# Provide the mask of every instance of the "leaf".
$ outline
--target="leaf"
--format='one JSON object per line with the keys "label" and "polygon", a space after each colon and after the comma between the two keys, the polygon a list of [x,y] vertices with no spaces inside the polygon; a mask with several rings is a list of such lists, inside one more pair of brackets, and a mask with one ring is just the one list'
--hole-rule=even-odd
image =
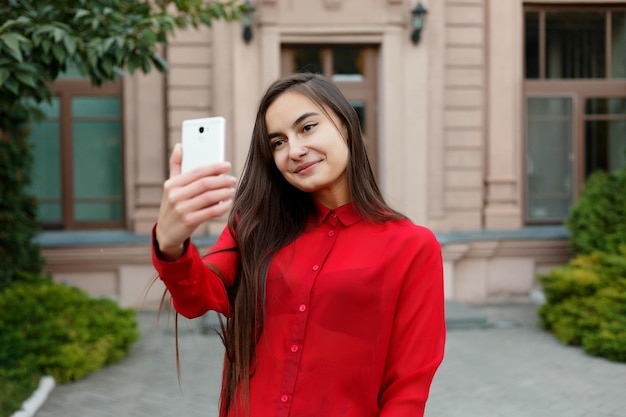
{"label": "leaf", "polygon": [[0,69],[0,85],[1,87],[8,78],[9,78],[10,74],[10,73],[7,69],[1,68]]}
{"label": "leaf", "polygon": [[97,66],[97,55],[95,50],[93,49],[89,49],[87,52],[87,60],[89,67],[93,68]]}
{"label": "leaf", "polygon": [[116,40],[116,38],[110,37],[108,38],[106,38],[104,42],[102,47],[102,51],[103,53],[107,52],[111,48],[113,44]]}
{"label": "leaf", "polygon": [[157,36],[153,30],[148,29],[144,29],[142,32],[142,38],[144,42],[144,44],[146,44],[150,46],[154,44],[157,40]]}
{"label": "leaf", "polygon": [[30,19],[24,16],[21,16],[16,19],[10,19],[5,22],[4,23],[0,28],[0,32],[3,32],[8,29],[14,26],[21,24],[26,24],[30,23]]}
{"label": "leaf", "polygon": [[5,82],[6,88],[10,91],[16,95],[18,95],[19,91],[19,85],[14,78],[8,78]]}
{"label": "leaf", "polygon": [[0,36],[0,40],[8,47],[12,54],[19,62],[23,61],[22,53],[20,47],[20,42],[31,43],[28,39],[21,35],[13,32],[9,32]]}
{"label": "leaf", "polygon": [[52,42],[48,39],[46,39],[42,41],[41,46],[47,56],[48,52],[49,53],[52,46]]}
{"label": "leaf", "polygon": [[156,69],[160,72],[165,72],[169,70],[169,66],[168,63],[160,56],[158,55],[154,55],[150,57]]}
{"label": "leaf", "polygon": [[141,61],[141,63],[142,71],[146,74],[147,74],[151,71],[151,67],[149,62],[147,58],[145,57],[143,57]]}
{"label": "leaf", "polygon": [[114,67],[113,63],[110,59],[106,59],[102,62],[102,66],[104,71],[104,75],[108,78],[113,78],[113,67]]}
{"label": "leaf", "polygon": [[37,87],[36,83],[32,75],[25,72],[15,72],[15,76],[17,80],[21,82],[21,83],[34,88]]}
{"label": "leaf", "polygon": [[140,64],[135,54],[132,54],[128,59],[127,64],[127,68],[130,73],[133,74],[135,70]]}
{"label": "leaf", "polygon": [[116,66],[113,69],[114,76],[117,80],[117,78],[121,78],[124,76],[124,72],[123,71],[120,67]]}
{"label": "leaf", "polygon": [[62,29],[58,27],[55,27],[53,31],[53,35],[55,42],[59,42],[62,40],[65,33],[66,32]]}
{"label": "leaf", "polygon": [[38,36],[44,34],[48,35],[48,36],[52,37],[54,33],[54,30],[57,29],[55,26],[48,24],[44,24],[37,28],[33,33],[33,35],[37,35]]}
{"label": "leaf", "polygon": [[67,56],[64,48],[59,44],[54,44],[52,47],[52,52],[55,58],[60,62],[64,62]]}
{"label": "leaf", "polygon": [[74,17],[74,19],[78,19],[76,20],[83,18],[92,14],[90,10],[82,9],[78,9]]}
{"label": "leaf", "polygon": [[68,35],[63,38],[63,41],[65,45],[65,47],[69,55],[73,55],[75,53],[77,45],[77,40],[74,36]]}
{"label": "leaf", "polygon": [[125,57],[124,50],[120,47],[114,49],[114,53],[115,59],[117,63],[122,63]]}

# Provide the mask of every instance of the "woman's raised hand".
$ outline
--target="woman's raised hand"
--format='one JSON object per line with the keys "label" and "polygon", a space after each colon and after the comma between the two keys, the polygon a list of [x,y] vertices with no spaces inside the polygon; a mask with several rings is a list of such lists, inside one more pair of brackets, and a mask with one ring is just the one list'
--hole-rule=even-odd
{"label": "woman's raised hand", "polygon": [[169,161],[170,171],[170,178],[164,182],[163,193],[156,229],[156,237],[161,255],[165,260],[174,260],[179,258],[184,251],[183,244],[200,224],[227,212],[232,207],[232,199],[235,193],[236,179],[230,175],[224,175],[231,167],[228,161],[194,169],[181,175],[182,148],[180,144],[176,144]]}

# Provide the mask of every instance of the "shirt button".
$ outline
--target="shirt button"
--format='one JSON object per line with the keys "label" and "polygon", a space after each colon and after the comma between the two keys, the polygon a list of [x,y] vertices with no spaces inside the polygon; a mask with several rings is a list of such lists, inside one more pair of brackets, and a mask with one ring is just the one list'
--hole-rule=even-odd
{"label": "shirt button", "polygon": [[329,238],[330,237],[334,236],[335,232],[333,231],[329,231],[328,234]]}
{"label": "shirt button", "polygon": [[280,399],[282,401],[280,402],[286,403],[289,399],[290,398],[286,395],[282,395]]}
{"label": "shirt button", "polygon": [[295,353],[299,350],[298,346],[294,344],[293,346],[292,344],[290,348],[291,352]]}
{"label": "shirt button", "polygon": [[301,304],[299,307],[299,311],[302,312],[304,312],[306,309],[307,308],[305,304]]}
{"label": "shirt button", "polygon": [[312,267],[313,271],[315,271],[319,270],[319,265],[315,265]]}

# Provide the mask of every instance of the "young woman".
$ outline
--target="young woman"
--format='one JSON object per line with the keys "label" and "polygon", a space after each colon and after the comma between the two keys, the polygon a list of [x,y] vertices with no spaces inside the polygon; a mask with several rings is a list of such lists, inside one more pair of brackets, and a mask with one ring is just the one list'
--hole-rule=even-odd
{"label": "young woman", "polygon": [[[260,103],[246,165],[235,194],[235,179],[227,174],[229,164],[218,164],[180,174],[181,150],[176,146],[170,160],[171,178],[165,182],[160,214],[153,235],[153,263],[171,294],[175,310],[187,317],[197,317],[212,309],[228,317],[223,336],[226,350],[219,416],[422,417],[432,378],[443,358],[445,337],[441,249],[430,230],[417,226],[386,204],[378,188],[367,157],[355,111],[333,83],[318,75],[298,74],[278,80],[271,85]],[[188,239],[198,224],[231,210],[228,224],[209,254],[201,258]]]}

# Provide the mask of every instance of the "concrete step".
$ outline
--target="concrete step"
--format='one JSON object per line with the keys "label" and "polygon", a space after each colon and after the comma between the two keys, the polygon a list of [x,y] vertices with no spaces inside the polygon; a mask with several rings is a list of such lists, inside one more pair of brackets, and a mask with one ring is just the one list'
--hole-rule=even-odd
{"label": "concrete step", "polygon": [[446,326],[448,330],[455,329],[485,328],[490,327],[489,318],[479,310],[454,300],[446,300],[445,304]]}

